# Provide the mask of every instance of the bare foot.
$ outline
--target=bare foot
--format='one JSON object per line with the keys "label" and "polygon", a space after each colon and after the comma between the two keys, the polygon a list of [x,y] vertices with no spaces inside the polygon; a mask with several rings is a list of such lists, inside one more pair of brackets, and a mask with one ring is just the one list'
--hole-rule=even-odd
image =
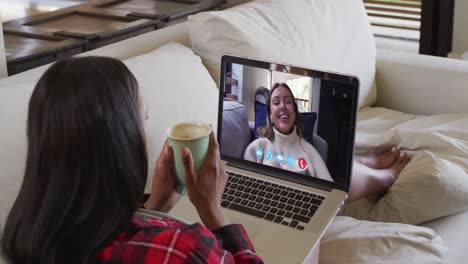
{"label": "bare foot", "polygon": [[385,169],[394,177],[395,181],[396,179],[404,168],[411,160],[412,156],[405,152],[401,152],[400,154],[394,163],[391,168]]}
{"label": "bare foot", "polygon": [[360,155],[355,156],[355,160],[360,163],[374,169],[386,169],[391,167],[399,156],[399,152],[396,146],[393,146],[382,153],[377,155],[369,156],[358,156]]}
{"label": "bare foot", "polygon": [[386,169],[380,170],[379,177],[380,192],[381,194],[385,194],[398,177],[404,168],[410,161],[412,157],[409,154],[405,152],[401,152],[391,167]]}
{"label": "bare foot", "polygon": [[383,196],[393,184],[396,180],[404,168],[410,161],[412,157],[406,152],[401,152],[391,167],[386,169],[380,170],[375,170],[376,172],[375,177],[376,175],[376,185],[373,190],[373,193],[379,196]]}

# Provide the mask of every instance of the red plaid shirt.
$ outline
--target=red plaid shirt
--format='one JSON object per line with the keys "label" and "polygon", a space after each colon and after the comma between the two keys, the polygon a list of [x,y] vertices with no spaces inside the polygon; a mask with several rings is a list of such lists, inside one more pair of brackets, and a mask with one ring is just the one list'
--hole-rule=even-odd
{"label": "red plaid shirt", "polygon": [[255,251],[242,225],[231,224],[218,229],[212,232],[200,224],[195,224],[189,225],[172,219],[161,217],[142,217],[135,215],[132,220],[133,227],[132,231],[123,232],[108,246],[101,251],[97,257],[98,262],[111,263],[204,263],[263,263],[260,257],[256,255]]}

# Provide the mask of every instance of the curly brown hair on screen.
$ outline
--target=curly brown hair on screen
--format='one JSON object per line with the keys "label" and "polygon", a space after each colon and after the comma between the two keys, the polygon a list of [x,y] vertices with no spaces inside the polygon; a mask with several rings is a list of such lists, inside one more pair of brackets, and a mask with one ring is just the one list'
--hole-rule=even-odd
{"label": "curly brown hair on screen", "polygon": [[147,174],[147,155],[143,130],[138,87],[136,79],[123,63],[114,59],[102,57],[82,57],[62,60],[51,66],[42,76],[35,87],[29,103],[27,123],[27,137],[28,143],[27,158],[23,182],[15,202],[9,214],[2,236],[1,245],[4,256],[13,263],[90,263],[99,251],[130,225],[132,216],[137,209],[144,190]]}
{"label": "curly brown hair on screen", "polygon": [[[274,91],[280,87],[287,89],[291,95],[292,98],[294,98],[292,91],[289,86],[285,83],[275,83],[269,93],[266,102],[267,109],[266,126],[258,128],[258,134],[262,137],[268,138],[271,142],[274,138],[274,134],[273,125],[270,119],[271,111],[271,98]],[[296,132],[299,137],[303,137],[304,126],[303,125],[303,119],[298,109],[298,106],[295,100],[293,100],[294,104],[295,120]]]}

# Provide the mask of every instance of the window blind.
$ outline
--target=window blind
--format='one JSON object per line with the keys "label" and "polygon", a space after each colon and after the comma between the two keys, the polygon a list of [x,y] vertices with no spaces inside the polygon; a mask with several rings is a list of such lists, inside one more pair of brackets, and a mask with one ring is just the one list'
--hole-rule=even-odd
{"label": "window blind", "polygon": [[370,22],[376,36],[381,36],[399,38],[411,40],[419,40],[421,23],[422,0],[363,0]]}

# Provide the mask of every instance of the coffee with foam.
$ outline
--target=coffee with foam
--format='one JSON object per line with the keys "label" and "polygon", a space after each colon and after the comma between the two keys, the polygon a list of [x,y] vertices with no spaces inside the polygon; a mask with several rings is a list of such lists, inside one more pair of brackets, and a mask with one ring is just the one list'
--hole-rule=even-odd
{"label": "coffee with foam", "polygon": [[169,136],[175,139],[184,140],[195,139],[199,138],[204,137],[210,134],[211,130],[211,129],[208,125],[201,123],[182,123],[174,126],[170,131]]}

